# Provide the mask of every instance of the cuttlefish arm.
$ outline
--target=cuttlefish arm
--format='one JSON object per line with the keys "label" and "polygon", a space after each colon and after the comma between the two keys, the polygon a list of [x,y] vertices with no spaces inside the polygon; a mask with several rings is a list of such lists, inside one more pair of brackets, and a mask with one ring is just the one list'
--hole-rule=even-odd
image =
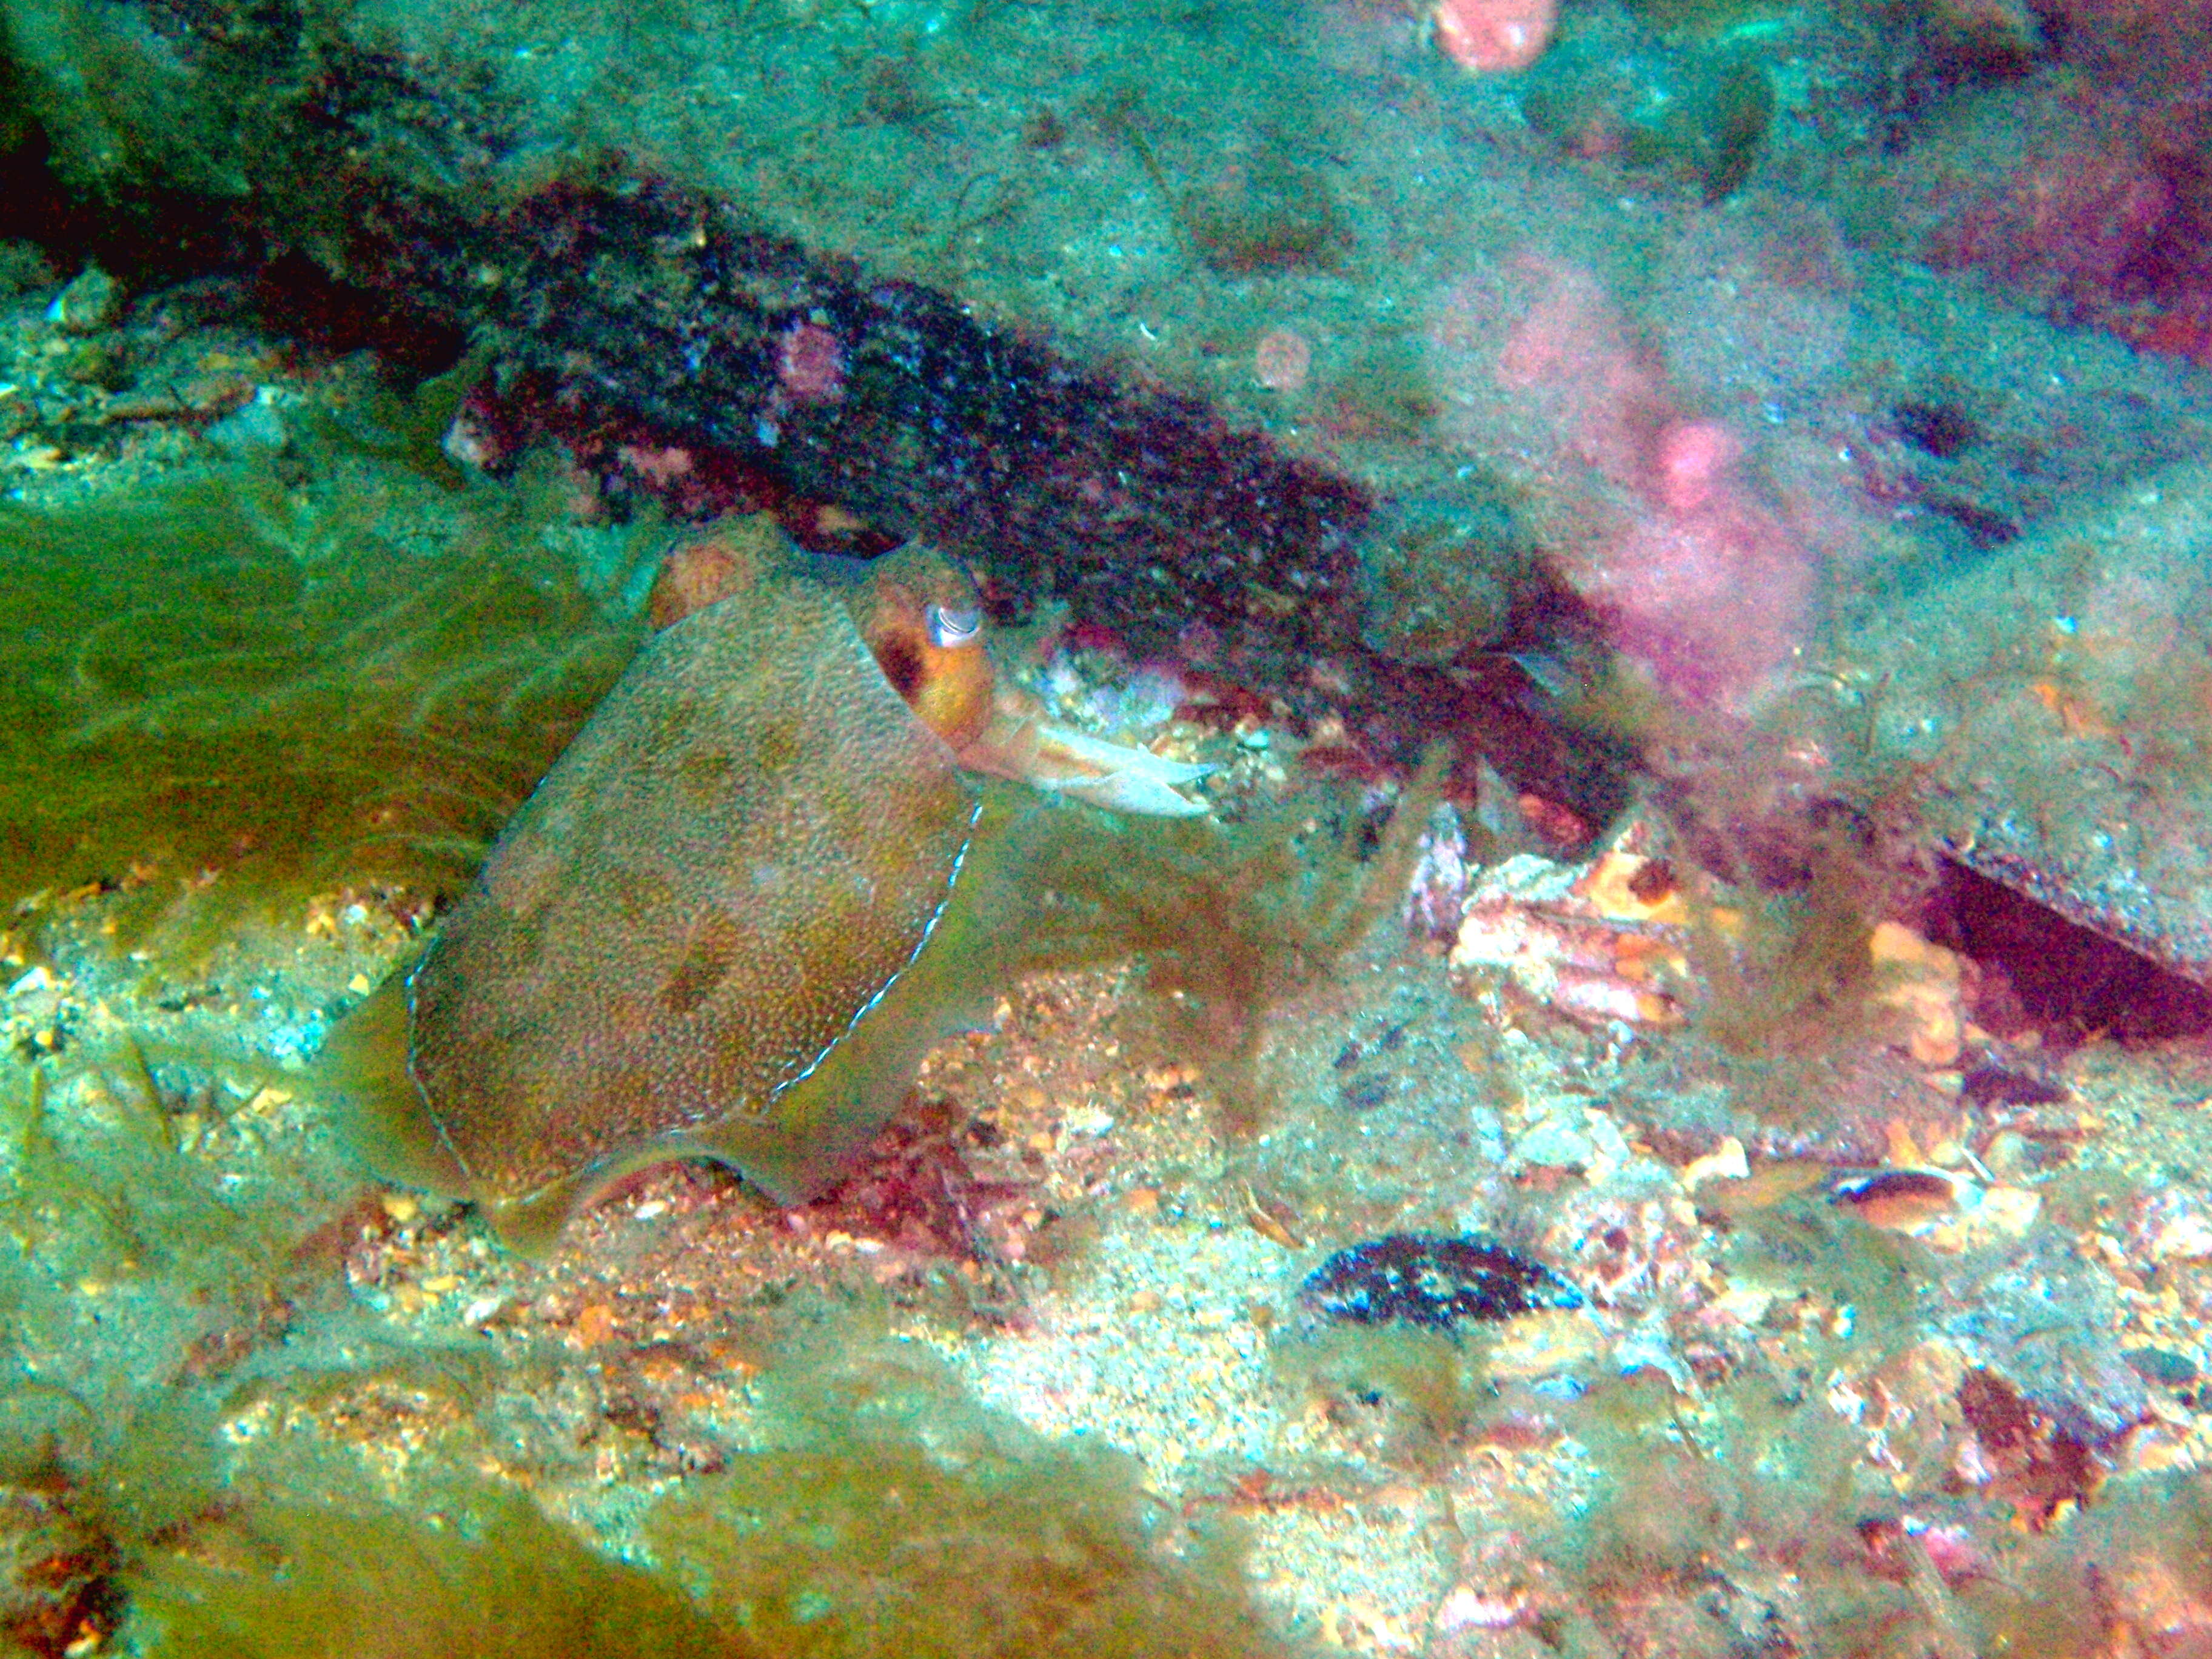
{"label": "cuttlefish arm", "polygon": [[1116,744],[1053,723],[1028,696],[999,683],[983,640],[982,616],[972,587],[943,557],[909,549],[878,562],[851,604],[857,623],[888,678],[927,725],[948,744],[961,767],[1125,813],[1168,817],[1201,816],[1209,809],[1178,789],[1208,775],[1213,768],[1165,759],[1141,747]]}
{"label": "cuttlefish arm", "polygon": [[995,698],[992,719],[969,746],[956,750],[963,765],[977,771],[1018,781],[1041,790],[1068,796],[1107,809],[1131,814],[1167,817],[1201,816],[1208,807],[1180,793],[1180,787],[1208,775],[1213,768],[1170,760],[1139,747],[1117,744],[1049,722],[1019,694],[1001,690]]}

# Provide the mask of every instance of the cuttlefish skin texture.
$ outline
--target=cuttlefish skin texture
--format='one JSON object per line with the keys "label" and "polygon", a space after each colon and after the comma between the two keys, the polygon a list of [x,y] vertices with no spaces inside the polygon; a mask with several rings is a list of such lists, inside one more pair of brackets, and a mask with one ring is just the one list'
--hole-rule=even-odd
{"label": "cuttlefish skin texture", "polygon": [[820,1067],[915,959],[948,902],[976,819],[979,787],[888,681],[835,588],[773,568],[652,636],[624,676],[501,838],[477,883],[410,978],[410,1070],[450,1158],[505,1231],[556,1230],[593,1187],[632,1167],[692,1152],[724,1157],[786,1200],[806,1195],[770,1156],[744,1150],[776,1143],[779,1101]]}

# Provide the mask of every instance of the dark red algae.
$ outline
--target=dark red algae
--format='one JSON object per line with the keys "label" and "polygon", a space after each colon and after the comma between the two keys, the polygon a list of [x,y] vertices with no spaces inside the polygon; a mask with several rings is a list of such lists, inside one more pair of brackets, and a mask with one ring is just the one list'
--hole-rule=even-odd
{"label": "dark red algae", "polygon": [[1493,1241],[1479,1237],[1402,1233],[1388,1235],[1335,1252],[1310,1275],[1301,1286],[1301,1303],[1330,1319],[1363,1324],[1401,1322],[1449,1331],[1464,1319],[1498,1322],[1538,1311],[1577,1309],[1584,1298],[1571,1283],[1545,1265]]}

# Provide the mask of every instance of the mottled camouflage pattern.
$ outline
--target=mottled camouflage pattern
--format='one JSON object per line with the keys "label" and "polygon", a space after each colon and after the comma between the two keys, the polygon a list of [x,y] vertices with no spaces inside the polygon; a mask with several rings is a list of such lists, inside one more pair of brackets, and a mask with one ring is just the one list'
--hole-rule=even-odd
{"label": "mottled camouflage pattern", "polygon": [[411,1073],[470,1189],[495,1212],[546,1194],[554,1229],[590,1187],[628,1167],[712,1144],[721,1128],[773,1132],[779,1096],[814,1070],[915,957],[945,903],[975,818],[975,788],[884,679],[836,591],[781,569],[656,635],[501,837],[477,884],[410,978]]}

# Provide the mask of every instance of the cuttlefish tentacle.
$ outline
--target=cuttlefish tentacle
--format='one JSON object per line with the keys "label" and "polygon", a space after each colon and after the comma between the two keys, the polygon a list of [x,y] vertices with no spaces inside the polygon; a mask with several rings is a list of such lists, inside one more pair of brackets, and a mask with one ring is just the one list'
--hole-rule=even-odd
{"label": "cuttlefish tentacle", "polygon": [[1049,722],[1018,693],[1002,691],[995,702],[991,720],[975,741],[958,752],[963,766],[1118,811],[1151,816],[1186,817],[1204,815],[1208,807],[1180,793],[1180,787],[1208,775],[1211,767],[1173,761],[1139,747],[1116,744]]}

